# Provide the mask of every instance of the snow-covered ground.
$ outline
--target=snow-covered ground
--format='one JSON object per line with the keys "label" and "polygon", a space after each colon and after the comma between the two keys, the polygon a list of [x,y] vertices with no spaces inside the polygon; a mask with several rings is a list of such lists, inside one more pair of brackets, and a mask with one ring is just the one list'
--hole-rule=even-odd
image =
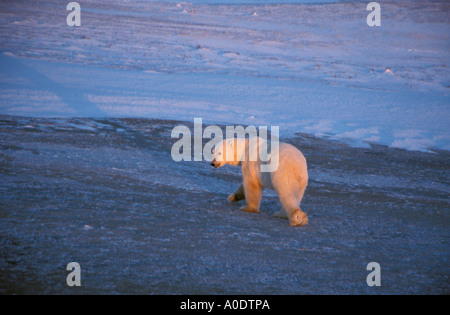
{"label": "snow-covered ground", "polygon": [[419,151],[450,150],[450,122],[449,73],[447,69],[450,60],[449,19],[450,5],[444,1],[381,1],[381,27],[369,27],[366,23],[368,1],[270,1],[240,0],[226,1],[200,0],[188,2],[166,1],[121,1],[101,0],[81,2],[81,27],[69,27],[66,23],[66,1],[42,0],[31,3],[19,1],[1,1],[0,6],[0,114],[39,117],[144,117],[193,121],[194,117],[202,117],[205,123],[260,125],[279,125],[282,138],[298,132],[344,140],[356,145],[379,143],[393,147]]}
{"label": "snow-covered ground", "polygon": [[[239,211],[241,204],[227,202],[227,196],[237,188],[242,180],[239,168],[227,167],[215,169],[207,162],[173,162],[170,155],[172,128],[179,122],[147,119],[33,118],[0,116],[0,290],[0,294],[323,294],[449,294],[450,270],[450,219],[448,195],[450,184],[450,155],[447,151],[433,154],[400,150],[377,145],[370,149],[349,147],[341,142],[322,139],[302,134],[287,141],[301,148],[308,161],[309,183],[301,208],[308,214],[309,224],[301,228],[290,228],[288,221],[271,217],[281,206],[275,192],[264,191],[260,214]],[[81,265],[82,287],[67,287],[65,268],[73,260]],[[373,261],[381,264],[381,287],[369,287],[366,282],[368,263]]]}

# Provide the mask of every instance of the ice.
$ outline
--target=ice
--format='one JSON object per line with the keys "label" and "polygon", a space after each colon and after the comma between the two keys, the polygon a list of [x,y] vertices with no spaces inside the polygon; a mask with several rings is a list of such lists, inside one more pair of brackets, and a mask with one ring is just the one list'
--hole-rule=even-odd
{"label": "ice", "polygon": [[[195,116],[211,123],[279,125],[285,137],[300,132],[337,138],[359,145],[378,143],[400,148],[430,152],[436,149],[448,150],[450,121],[448,88],[449,36],[447,4],[440,2],[402,1],[382,2],[382,27],[368,27],[365,21],[367,14],[364,2],[316,1],[234,1],[183,1],[150,1],[136,2],[106,1],[84,2],[82,6],[82,27],[69,28],[60,17],[68,12],[59,9],[56,1],[39,1],[23,9],[19,3],[5,2],[1,3],[0,89],[0,114],[46,117],[146,117],[192,121]],[[405,130],[417,129],[419,125],[422,132],[420,137],[398,137]]]}
{"label": "ice", "polygon": [[[383,3],[383,26],[377,29],[364,25],[365,7],[359,3],[343,3],[312,6],[306,4],[314,1],[292,1],[252,6],[250,1],[243,5],[225,5],[216,1],[170,2],[119,3],[121,2],[100,2],[83,4],[83,26],[76,30],[56,21],[54,10],[40,10],[39,5],[30,6],[26,12],[17,12],[13,3],[3,4],[2,34],[4,34],[1,77],[2,81],[1,114],[41,116],[118,116],[166,118],[190,121],[196,115],[213,122],[280,125],[286,134],[311,131],[317,135],[324,134],[324,130],[317,130],[326,121],[325,132],[339,138],[350,138],[360,142],[375,142],[413,150],[448,149],[448,106],[446,64],[448,60],[448,25],[439,3],[430,2],[424,7],[413,1]],[[398,139],[395,135],[418,124],[434,137]],[[193,14],[186,16],[180,15],[182,8],[189,8]],[[49,32],[35,33],[34,29],[48,29]],[[376,128],[377,134],[364,132]],[[58,33],[60,40],[53,40]]]}

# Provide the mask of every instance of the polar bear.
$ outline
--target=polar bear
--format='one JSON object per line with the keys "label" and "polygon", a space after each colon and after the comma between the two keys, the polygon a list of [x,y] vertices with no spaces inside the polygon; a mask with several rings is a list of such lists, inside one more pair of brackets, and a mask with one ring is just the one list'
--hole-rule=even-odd
{"label": "polar bear", "polygon": [[[230,202],[235,202],[246,199],[247,204],[240,209],[249,212],[259,212],[263,189],[266,188],[275,190],[279,198],[282,205],[282,210],[273,215],[277,217],[289,219],[292,226],[302,226],[307,224],[308,220],[307,215],[301,210],[299,206],[304,194],[308,181],[307,163],[303,154],[296,148],[289,144],[280,142],[278,148],[271,151],[268,157],[272,160],[276,153],[278,158],[278,168],[270,172],[262,172],[261,167],[267,159],[262,160],[259,153],[256,159],[249,159],[251,153],[255,150],[259,150],[261,145],[265,140],[257,136],[256,145],[251,145],[252,141],[244,138],[233,138],[224,140],[218,143],[213,151],[213,158],[211,165],[217,168],[227,165],[241,166],[243,181],[237,190],[227,198]],[[229,150],[233,153],[228,156],[227,155]]]}

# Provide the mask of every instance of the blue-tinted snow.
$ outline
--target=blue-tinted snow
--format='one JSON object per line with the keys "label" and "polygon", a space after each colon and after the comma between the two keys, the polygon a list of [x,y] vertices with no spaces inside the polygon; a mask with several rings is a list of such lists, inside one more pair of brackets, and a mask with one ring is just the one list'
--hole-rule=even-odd
{"label": "blue-tinted snow", "polygon": [[0,114],[29,116],[136,117],[163,118],[190,121],[199,116],[209,123],[265,125],[279,125],[283,136],[301,132],[344,140],[356,146],[379,143],[398,148],[423,151],[438,149],[449,150],[449,106],[448,85],[449,42],[448,6],[445,2],[391,1],[382,3],[382,27],[369,27],[366,23],[366,2],[360,1],[313,5],[321,1],[236,1],[221,3],[209,0],[188,2],[164,1],[125,2],[121,1],[84,1],[82,5],[82,27],[76,28],[67,27],[65,20],[68,11],[56,1],[40,1],[27,5],[11,2],[1,2]]}

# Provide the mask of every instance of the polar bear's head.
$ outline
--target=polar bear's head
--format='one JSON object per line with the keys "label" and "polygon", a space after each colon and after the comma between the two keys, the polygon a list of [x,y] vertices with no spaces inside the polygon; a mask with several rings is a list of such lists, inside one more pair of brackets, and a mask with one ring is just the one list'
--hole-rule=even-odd
{"label": "polar bear's head", "polygon": [[228,164],[236,166],[240,164],[242,160],[245,149],[245,139],[232,138],[230,139],[226,139],[218,143],[215,147],[212,152],[214,156],[212,162],[211,160],[211,165],[217,168],[221,167]]}
{"label": "polar bear's head", "polygon": [[[212,151],[213,155],[213,160],[211,161],[211,165],[217,168],[227,165],[239,166],[244,161],[259,161],[261,165],[261,172],[273,172],[277,170],[279,165],[279,142],[277,139],[270,141],[270,142],[259,137],[253,137],[249,139],[241,138],[232,138],[221,141],[215,145],[215,149]],[[267,150],[270,143],[270,154]]]}

